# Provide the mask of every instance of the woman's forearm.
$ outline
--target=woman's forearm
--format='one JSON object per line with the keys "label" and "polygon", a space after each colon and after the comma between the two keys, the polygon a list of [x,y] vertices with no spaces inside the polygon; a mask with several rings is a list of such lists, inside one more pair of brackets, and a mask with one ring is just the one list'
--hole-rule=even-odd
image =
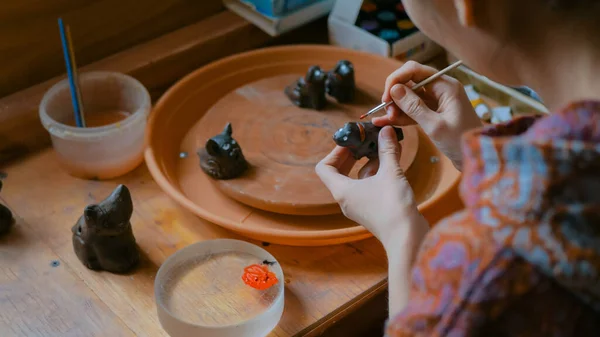
{"label": "woman's forearm", "polygon": [[403,310],[408,302],[410,287],[410,281],[412,261],[409,257],[410,252],[403,252],[394,248],[395,252],[388,252],[388,261],[389,265],[388,270],[389,307],[389,314],[391,318]]}
{"label": "woman's forearm", "polygon": [[411,282],[411,270],[418,253],[419,248],[428,230],[429,225],[423,217],[419,216],[405,227],[392,235],[384,246],[388,257],[388,278],[389,300],[389,314],[391,318],[401,312],[407,305],[409,298]]}

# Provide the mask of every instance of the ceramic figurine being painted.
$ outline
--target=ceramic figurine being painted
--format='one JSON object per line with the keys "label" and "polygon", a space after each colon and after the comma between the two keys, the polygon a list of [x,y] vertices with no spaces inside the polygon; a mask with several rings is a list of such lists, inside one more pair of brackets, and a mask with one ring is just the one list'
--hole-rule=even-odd
{"label": "ceramic figurine being painted", "polygon": [[227,123],[223,131],[219,134],[209,139],[206,143],[205,148],[198,150],[198,154],[200,161],[200,165],[203,171],[212,178],[221,180],[237,178],[242,174],[250,167],[244,156],[241,147],[232,136],[232,128],[231,123]]}
{"label": "ceramic figurine being painted", "polygon": [[325,84],[326,75],[319,66],[311,66],[308,71],[305,77],[300,78],[293,84],[285,88],[285,94],[294,104],[302,108],[321,110],[325,107],[327,102]]}
{"label": "ceramic figurine being painted", "polygon": [[135,267],[139,261],[139,254],[130,221],[133,211],[133,205],[130,193],[127,187],[120,184],[107,198],[98,204],[89,205],[85,208],[84,213],[72,228],[72,238],[74,250],[80,261],[88,268],[94,270],[103,270],[114,273],[126,273]]}
{"label": "ceramic figurine being painted", "polygon": [[[349,148],[354,158],[358,160],[364,157],[371,159],[374,159],[378,157],[378,137],[379,133],[382,128],[374,125],[370,122],[348,122],[334,134],[333,139],[338,146],[346,147]],[[398,128],[394,128],[398,139],[400,141],[404,138],[402,129]]]}
{"label": "ceramic figurine being painted", "polygon": [[[2,235],[8,233],[10,229],[14,222],[14,219],[11,211],[5,206],[1,204],[0,205],[0,235]],[[0,192],[2,189],[2,180],[0,180]]]}
{"label": "ceramic figurine being painted", "polygon": [[334,69],[327,73],[326,84],[326,92],[340,103],[349,103],[353,101],[355,96],[355,79],[354,68],[351,62],[346,60],[341,60],[336,65]]}

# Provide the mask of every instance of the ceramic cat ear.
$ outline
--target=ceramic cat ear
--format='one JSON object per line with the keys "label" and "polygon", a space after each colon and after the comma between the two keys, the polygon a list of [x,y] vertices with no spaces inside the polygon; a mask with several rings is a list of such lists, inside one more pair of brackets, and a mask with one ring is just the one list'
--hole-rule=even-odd
{"label": "ceramic cat ear", "polygon": [[129,192],[127,188],[127,187],[122,184],[118,185],[116,189],[115,189],[110,197],[115,197],[116,200],[118,198],[129,197]]}
{"label": "ceramic cat ear", "polygon": [[129,220],[133,213],[133,203],[129,189],[124,185],[120,184],[113,192],[109,197],[99,204],[100,208],[105,210],[108,208],[114,208],[115,205],[118,205],[120,210],[119,214]]}
{"label": "ceramic cat ear", "polygon": [[99,205],[88,205],[84,210],[84,216],[87,223],[92,225],[96,225],[101,215],[102,211]]}
{"label": "ceramic cat ear", "polygon": [[347,60],[340,60],[336,65],[336,69],[338,69],[342,67],[340,66],[345,66],[350,68],[353,69],[353,66],[351,62]]}
{"label": "ceramic cat ear", "polygon": [[324,77],[324,73],[322,69],[318,66],[311,66],[309,69],[308,74],[307,72],[306,80],[310,82],[312,81],[316,81],[320,80]]}
{"label": "ceramic cat ear", "polygon": [[227,135],[231,137],[232,135],[232,128],[231,123],[227,123],[223,131],[223,134]]}
{"label": "ceramic cat ear", "polygon": [[208,154],[209,154],[212,156],[218,156],[220,151],[220,147],[218,143],[212,139],[209,139],[206,143],[205,147]]}

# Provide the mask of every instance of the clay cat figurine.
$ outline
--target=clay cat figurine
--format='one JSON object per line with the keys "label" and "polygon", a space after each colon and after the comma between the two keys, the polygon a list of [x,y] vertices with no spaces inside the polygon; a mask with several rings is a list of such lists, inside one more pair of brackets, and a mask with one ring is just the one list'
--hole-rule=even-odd
{"label": "clay cat figurine", "polygon": [[[356,160],[366,157],[370,159],[374,159],[378,157],[378,137],[379,133],[382,128],[375,126],[369,122],[348,122],[334,134],[333,138],[336,144],[340,146],[349,148],[353,156]],[[403,139],[403,133],[401,128],[395,128],[396,134],[399,141]]]}
{"label": "clay cat figurine", "polygon": [[248,169],[249,165],[244,156],[241,147],[232,136],[232,128],[231,123],[227,123],[223,131],[219,134],[209,139],[206,144],[204,149],[199,149],[198,154],[202,170],[211,177],[221,180],[236,178],[242,174]]}
{"label": "clay cat figurine", "polygon": [[80,261],[88,268],[94,270],[103,270],[115,273],[126,273],[135,267],[139,261],[139,254],[130,221],[133,210],[133,205],[130,193],[127,187],[120,184],[107,198],[98,204],[89,205],[85,208],[84,213],[72,228],[72,238],[74,250]]}
{"label": "clay cat figurine", "polygon": [[320,110],[326,106],[327,101],[326,97],[325,80],[326,75],[319,66],[311,66],[308,71],[305,77],[297,80],[293,85],[286,87],[285,93],[292,102],[299,107]]}
{"label": "clay cat figurine", "polygon": [[336,65],[334,69],[327,73],[326,84],[326,92],[340,103],[348,103],[354,100],[356,88],[355,87],[355,77],[353,65],[350,61],[344,60],[340,60]]}
{"label": "clay cat figurine", "polygon": [[[13,223],[14,223],[14,219],[11,211],[5,206],[0,204],[0,235],[6,234],[10,229]],[[0,192],[2,189],[2,182],[0,179]]]}

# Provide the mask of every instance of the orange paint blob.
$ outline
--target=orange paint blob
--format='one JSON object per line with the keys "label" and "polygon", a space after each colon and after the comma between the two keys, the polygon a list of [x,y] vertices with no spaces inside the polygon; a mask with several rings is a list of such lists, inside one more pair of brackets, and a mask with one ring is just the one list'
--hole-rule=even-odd
{"label": "orange paint blob", "polygon": [[251,287],[260,290],[265,290],[278,283],[278,280],[275,274],[270,271],[267,266],[263,265],[254,264],[249,266],[244,269],[244,273],[242,278],[243,282]]}

